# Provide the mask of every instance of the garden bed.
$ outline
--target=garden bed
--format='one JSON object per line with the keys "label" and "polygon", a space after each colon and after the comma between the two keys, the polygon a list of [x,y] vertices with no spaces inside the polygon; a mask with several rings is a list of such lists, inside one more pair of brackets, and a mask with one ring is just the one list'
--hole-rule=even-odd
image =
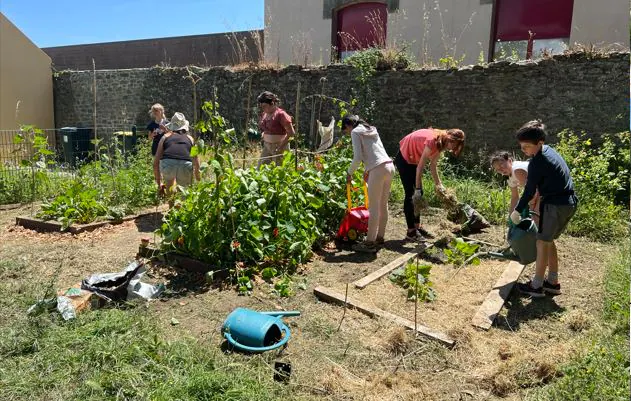
{"label": "garden bed", "polygon": [[[504,260],[483,259],[479,266],[467,266],[456,273],[456,269],[449,264],[432,264],[431,278],[436,295],[436,299],[431,302],[419,302],[417,312],[418,323],[448,333],[461,331],[471,325],[471,320],[495,283],[502,274],[508,262]],[[361,290],[349,289],[349,295],[363,302],[372,307],[384,310],[398,315],[414,322],[414,301],[407,301],[407,290],[392,282],[386,275]],[[345,288],[339,285],[334,287],[338,292],[344,293]],[[419,264],[429,264],[421,259]]]}
{"label": "garden bed", "polygon": [[135,219],[153,214],[161,214],[169,209],[166,205],[146,209],[137,214],[126,216],[119,219],[114,219],[104,220],[86,224],[72,224],[64,230],[62,223],[54,221],[48,221],[32,217],[26,217],[24,216],[16,217],[16,225],[17,225],[40,232],[68,232],[72,234],[77,234],[88,231],[91,231],[109,224],[110,225],[120,224],[126,221],[135,220]]}
{"label": "garden bed", "polygon": [[202,273],[215,272],[214,277],[220,278],[227,275],[225,269],[219,269],[215,266],[175,252],[170,252],[164,253],[158,248],[150,245],[146,246],[141,244],[137,256],[155,261],[162,261],[169,265],[181,268],[193,272]]}

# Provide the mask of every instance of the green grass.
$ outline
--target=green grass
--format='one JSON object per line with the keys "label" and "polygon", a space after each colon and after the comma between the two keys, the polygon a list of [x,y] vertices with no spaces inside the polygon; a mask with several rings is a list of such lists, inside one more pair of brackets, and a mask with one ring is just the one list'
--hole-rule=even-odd
{"label": "green grass", "polygon": [[206,400],[274,400],[282,398],[288,390],[272,380],[272,370],[264,358],[222,354],[216,345],[187,337],[167,342],[161,329],[145,308],[106,309],[80,314],[75,321],[63,322],[56,314],[26,317],[25,310],[45,289],[31,284],[20,275],[33,273],[27,266],[4,261],[0,263],[0,311],[4,319],[0,326],[0,399],[5,400]]}
{"label": "green grass", "polygon": [[549,386],[532,394],[529,398],[533,400],[587,400],[628,401],[630,396],[629,353],[629,267],[631,263],[631,241],[626,240],[621,246],[619,253],[606,272],[604,285],[605,293],[601,323],[594,336],[587,341],[582,352],[562,369],[563,377]]}

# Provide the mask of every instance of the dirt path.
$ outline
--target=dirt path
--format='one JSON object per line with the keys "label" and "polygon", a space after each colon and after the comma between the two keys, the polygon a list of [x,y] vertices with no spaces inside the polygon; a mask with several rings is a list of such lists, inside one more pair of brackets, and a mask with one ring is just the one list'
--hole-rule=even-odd
{"label": "dirt path", "polygon": [[[412,247],[400,240],[405,230],[403,219],[394,215],[390,222],[386,247],[375,257],[354,254],[347,249],[322,251],[294,277],[295,285],[305,282],[306,290],[296,289],[296,296],[283,300],[271,293],[271,285],[263,282],[257,285],[252,296],[238,296],[234,290],[198,286],[204,278],[173,269],[155,268],[154,278],[169,280],[171,289],[181,290],[162,300],[149,303],[148,307],[169,336],[191,335],[213,347],[222,345],[219,329],[227,314],[238,305],[267,311],[280,307],[302,311],[301,317],[287,319],[292,329],[292,341],[281,357],[292,362],[292,381],[297,399],[376,400],[482,400],[505,396],[509,399],[520,399],[528,389],[550,380],[555,375],[557,366],[571,355],[578,340],[584,336],[600,307],[602,271],[613,246],[592,243],[582,239],[563,237],[558,244],[561,261],[560,273],[564,295],[533,301],[513,295],[490,332],[476,331],[470,324],[471,318],[507,263],[487,260],[479,266],[467,267],[452,279],[453,267],[437,264],[431,274],[439,297],[435,303],[419,305],[419,321],[454,336],[459,344],[451,351],[424,339],[415,340],[407,333],[387,321],[369,318],[357,312],[318,301],[312,293],[317,285],[332,287],[343,294],[345,285],[383,266]],[[153,216],[74,236],[67,234],[41,234],[13,226],[16,216],[28,213],[28,208],[0,212],[0,260],[20,261],[26,268],[18,280],[48,281],[56,278],[58,288],[74,284],[91,273],[121,270],[136,255],[140,238],[150,236],[159,221]],[[384,277],[363,290],[351,289],[349,295],[412,320],[414,304],[405,300],[406,292]],[[427,217],[427,228],[439,235],[449,233],[440,210]],[[502,243],[503,228],[495,227],[477,237],[491,242]],[[260,357],[271,363],[276,355],[269,353]],[[169,325],[173,316],[181,323],[176,326]],[[253,357],[235,355],[237,362]],[[530,266],[525,274],[533,273]]]}

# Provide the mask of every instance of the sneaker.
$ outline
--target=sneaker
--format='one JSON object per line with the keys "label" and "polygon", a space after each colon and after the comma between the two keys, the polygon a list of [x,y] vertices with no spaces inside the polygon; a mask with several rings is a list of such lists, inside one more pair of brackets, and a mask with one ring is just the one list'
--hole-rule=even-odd
{"label": "sneaker", "polygon": [[382,237],[377,237],[375,241],[376,245],[383,245],[385,242],[384,238]]}
{"label": "sneaker", "polygon": [[357,252],[370,253],[376,253],[377,251],[376,246],[375,248],[375,243],[371,242],[361,242],[363,243],[359,243],[352,246],[352,249]]}
{"label": "sneaker", "polygon": [[405,239],[412,242],[422,243],[426,241],[426,239],[418,230],[410,232],[409,230],[407,233]]}
{"label": "sneaker", "polygon": [[561,287],[559,283],[555,284],[552,284],[545,280],[542,287],[544,292],[553,295],[560,295],[561,293]]}
{"label": "sneaker", "polygon": [[543,286],[539,288],[533,288],[531,284],[531,281],[529,281],[525,283],[519,283],[517,284],[517,288],[521,293],[529,295],[534,298],[538,298],[546,296],[545,295],[544,291]]}
{"label": "sneaker", "polygon": [[426,238],[433,239],[434,237],[435,236],[426,230],[421,226],[419,226],[419,227],[417,230],[422,236]]}

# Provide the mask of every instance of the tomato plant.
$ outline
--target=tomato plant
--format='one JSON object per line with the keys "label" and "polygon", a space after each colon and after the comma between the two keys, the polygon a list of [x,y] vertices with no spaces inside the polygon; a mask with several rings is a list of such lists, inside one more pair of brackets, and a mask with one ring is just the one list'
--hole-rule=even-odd
{"label": "tomato plant", "polygon": [[[346,138],[336,148],[318,158],[316,162],[303,163],[303,169],[296,170],[292,154],[286,153],[281,165],[246,169],[235,168],[230,155],[218,155],[208,163],[212,179],[201,183],[182,192],[180,200],[182,207],[170,209],[159,231],[163,238],[162,246],[165,251],[175,251],[215,265],[231,268],[241,261],[255,273],[262,267],[266,280],[282,274],[307,261],[312,254],[313,246],[329,237],[338,227],[346,207],[345,197],[346,173],[352,151]],[[185,238],[182,245],[177,242],[180,237]],[[355,178],[361,180],[359,172]]]}

